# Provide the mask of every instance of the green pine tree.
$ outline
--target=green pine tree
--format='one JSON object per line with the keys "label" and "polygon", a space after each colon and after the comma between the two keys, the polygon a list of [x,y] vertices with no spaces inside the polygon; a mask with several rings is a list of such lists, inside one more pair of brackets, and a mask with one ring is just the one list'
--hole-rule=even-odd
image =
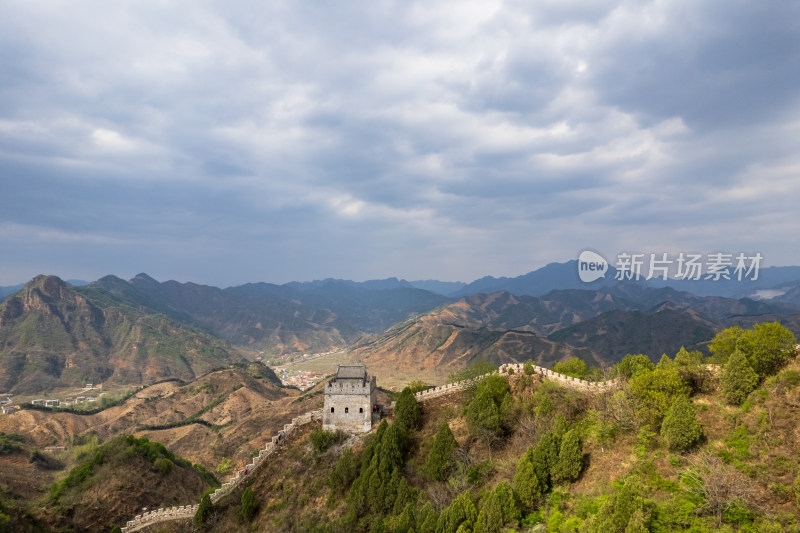
{"label": "green pine tree", "polygon": [[402,466],[404,456],[409,444],[407,430],[405,425],[396,421],[384,433],[380,441],[380,449],[377,455],[378,459],[378,468],[382,479],[387,479],[392,473],[395,468]]}
{"label": "green pine tree", "polygon": [[720,377],[723,393],[727,401],[733,405],[740,405],[757,386],[759,379],[757,374],[750,365],[749,361],[743,352],[737,349],[733,351],[723,369]]}
{"label": "green pine tree", "polygon": [[194,524],[199,527],[203,525],[209,519],[213,512],[213,506],[211,502],[209,494],[205,494],[202,498],[200,502],[199,506],[194,517]]}
{"label": "green pine tree", "polygon": [[465,410],[465,417],[469,428],[473,435],[490,447],[498,442],[506,427],[507,418],[510,412],[513,401],[509,389],[508,381],[503,376],[493,375],[483,379],[478,383],[475,396],[468,404]]}
{"label": "green pine tree", "polygon": [[542,492],[542,487],[536,475],[534,466],[527,454],[522,457],[518,463],[514,479],[514,490],[517,494],[523,506],[527,509],[532,509]]}
{"label": "green pine tree", "polygon": [[702,353],[698,351],[689,352],[682,346],[675,356],[674,361],[678,367],[688,367],[700,365],[702,362]]}
{"label": "green pine tree", "polygon": [[499,533],[500,530],[504,523],[503,518],[503,509],[498,494],[493,491],[486,498],[483,507],[483,512],[485,513],[486,525],[486,529],[488,533]]}
{"label": "green pine tree", "polygon": [[[405,476],[401,476],[399,480],[396,496],[394,503],[393,513],[397,514],[401,512],[410,504],[414,503],[417,497],[415,490],[409,485]],[[391,496],[391,493],[387,492],[387,494]],[[399,469],[395,470],[399,473]]]}
{"label": "green pine tree", "polygon": [[351,484],[358,474],[358,464],[354,453],[351,448],[347,448],[338,459],[328,479],[328,484],[333,493],[339,494],[348,486]]}
{"label": "green pine tree", "polygon": [[587,372],[587,363],[578,357],[572,357],[564,361],[558,361],[553,367],[553,371],[557,373],[582,379]]}
{"label": "green pine tree", "polygon": [[675,362],[668,357],[666,353],[664,353],[655,368],[663,369],[667,369],[675,367]]}
{"label": "green pine tree", "polygon": [[421,421],[421,410],[412,390],[406,386],[400,394],[396,403],[394,411],[395,413],[395,420],[401,422],[407,429],[417,429]]}
{"label": "green pine tree", "polygon": [[745,330],[738,326],[735,326],[725,329],[716,334],[714,338],[709,344],[709,349],[712,354],[712,361],[716,364],[725,364],[735,349],[739,338],[743,334]]}
{"label": "green pine tree", "polygon": [[619,375],[626,378],[631,378],[637,375],[651,371],[654,369],[654,365],[646,355],[641,354],[633,355],[628,353],[617,365],[617,370]]}
{"label": "green pine tree", "polygon": [[638,509],[643,508],[643,499],[640,494],[640,488],[634,479],[628,479],[618,492],[611,497],[601,508],[597,515],[607,519],[601,522],[601,527],[598,531],[611,531],[623,533],[629,524],[631,519]]}
{"label": "green pine tree", "polygon": [[506,481],[501,481],[495,488],[495,495],[496,493],[502,510],[503,520],[503,524],[519,521],[521,514],[517,504],[514,492],[510,484]]}
{"label": "green pine tree", "polygon": [[736,348],[744,353],[753,369],[761,378],[776,374],[795,354],[797,341],[793,333],[778,322],[771,323],[755,324],[752,329],[744,332],[738,339],[736,343]]}
{"label": "green pine tree", "polygon": [[431,506],[430,502],[427,502],[419,512],[417,519],[418,519],[418,529],[419,533],[436,533],[436,528],[439,516],[437,512]]}
{"label": "green pine tree", "polygon": [[477,517],[477,511],[469,491],[462,493],[455,498],[447,508],[443,510],[439,517],[436,527],[436,533],[456,533],[461,525],[464,524],[471,529]]}
{"label": "green pine tree", "polygon": [[426,464],[426,471],[429,477],[435,481],[444,481],[448,476],[450,471],[454,465],[453,451],[459,446],[446,420],[440,426],[434,439]]}
{"label": "green pine tree", "polygon": [[549,491],[552,486],[552,472],[558,460],[561,444],[561,440],[552,430],[541,437],[535,448],[529,449],[526,455],[534,466],[535,475],[541,486],[542,493]]}
{"label": "green pine tree", "polygon": [[795,480],[794,483],[793,490],[795,497],[796,503],[800,508],[800,475],[798,475]]}
{"label": "green pine tree", "polygon": [[680,396],[669,409],[663,421],[661,429],[661,433],[667,440],[670,449],[680,452],[686,451],[696,444],[702,435],[702,428],[697,419],[694,407],[688,397],[684,396]]}
{"label": "green pine tree", "polygon": [[553,479],[553,484],[568,483],[577,479],[582,469],[583,459],[582,447],[580,438],[576,430],[571,429],[564,434],[561,443],[558,459],[551,474]]}
{"label": "green pine tree", "polygon": [[367,483],[366,500],[372,513],[376,513],[381,510],[384,504],[383,491],[383,483],[380,477],[378,469],[375,468],[370,471]]}
{"label": "green pine tree", "polygon": [[391,520],[389,530],[400,533],[407,533],[412,530],[415,522],[414,517],[415,503],[409,501],[405,506],[400,514]]}
{"label": "green pine tree", "polygon": [[633,513],[625,529],[625,533],[649,533],[649,530],[647,517],[643,508],[639,507]]}
{"label": "green pine tree", "polygon": [[258,504],[253,491],[249,485],[243,492],[241,498],[241,506],[239,510],[239,519],[241,523],[250,522],[254,516],[257,510]]}
{"label": "green pine tree", "polygon": [[701,364],[703,356],[701,352],[697,351],[688,352],[684,347],[682,347],[676,354],[674,360],[675,365],[682,379],[689,385],[693,392],[710,392],[711,374],[705,366]]}
{"label": "green pine tree", "polygon": [[478,514],[476,521],[473,527],[473,533],[490,533],[487,525],[487,519],[486,514],[482,509]]}
{"label": "green pine tree", "polygon": [[658,368],[652,371],[637,374],[628,382],[628,390],[636,402],[636,415],[643,424],[649,424],[653,427],[659,427],[668,409],[680,395],[688,395],[690,390],[676,368],[662,369]]}

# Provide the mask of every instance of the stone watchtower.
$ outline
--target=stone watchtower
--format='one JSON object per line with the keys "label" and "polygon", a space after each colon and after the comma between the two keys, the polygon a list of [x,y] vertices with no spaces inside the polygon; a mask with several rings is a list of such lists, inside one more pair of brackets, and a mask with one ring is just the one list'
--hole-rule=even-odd
{"label": "stone watchtower", "polygon": [[376,400],[376,378],[367,374],[365,366],[345,366],[339,365],[335,376],[325,386],[323,414],[323,429],[332,431],[339,429],[352,433],[359,433],[371,431],[373,416],[379,416]]}

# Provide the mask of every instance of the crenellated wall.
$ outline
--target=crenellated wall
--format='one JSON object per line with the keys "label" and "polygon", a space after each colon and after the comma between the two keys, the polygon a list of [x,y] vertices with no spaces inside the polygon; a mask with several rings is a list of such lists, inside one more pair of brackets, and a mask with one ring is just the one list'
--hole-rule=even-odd
{"label": "crenellated wall", "polygon": [[[291,423],[285,425],[281,435],[273,436],[271,440],[246,467],[248,475],[238,473],[209,496],[214,504],[235,489],[274,452],[297,427],[323,419],[323,410],[316,410],[293,419]],[[132,533],[155,523],[172,520],[193,518],[199,506],[199,504],[158,509],[142,514],[127,522],[126,526],[121,528],[123,533]],[[524,365],[520,363],[501,365],[498,371],[489,373],[467,380],[428,389],[414,394],[417,401],[423,401],[462,391],[485,377],[494,374],[508,376],[511,369],[516,373],[524,373]],[[591,393],[600,393],[612,390],[621,384],[619,379],[597,382],[591,382],[561,374],[537,365],[533,365],[534,373],[556,381],[571,388]],[[720,368],[715,365],[707,365],[712,372],[717,373]],[[800,343],[796,348],[800,355]]]}
{"label": "crenellated wall", "polygon": [[[507,376],[509,375],[509,370],[513,369],[515,373],[520,373],[524,372],[524,365],[520,363],[508,364],[501,365],[498,371],[482,375],[472,379],[432,388],[416,393],[415,397],[418,401],[422,401],[438,397],[460,391],[465,389],[474,383],[489,375],[496,374]],[[566,386],[580,390],[591,392],[602,392],[613,389],[619,385],[619,380],[615,379],[602,382],[592,382],[564,375],[543,367],[537,365],[533,365],[534,373],[539,375],[559,382]]]}
{"label": "crenellated wall", "polygon": [[[294,418],[291,423],[285,424],[282,433],[272,437],[270,442],[254,457],[252,463],[246,465],[247,474],[238,472],[210,495],[211,502],[215,503],[235,489],[261,465],[269,456],[273,454],[291,433],[298,427],[322,419],[322,410],[316,410]],[[186,519],[193,518],[200,504],[157,509],[137,516],[132,520],[128,521],[121,529],[123,533],[131,533],[153,524],[169,520]]]}
{"label": "crenellated wall", "polygon": [[[323,419],[323,410],[316,410],[293,419],[291,423],[284,426],[283,435],[274,436],[246,468],[249,474],[238,473],[209,496],[214,504],[233,491],[263,463],[285,440],[297,427]],[[137,516],[122,528],[122,533],[132,533],[150,525],[163,521],[193,518],[198,508],[198,504],[154,510]],[[471,379],[428,389],[414,394],[418,402],[462,391],[474,383],[492,374],[508,376],[511,368],[516,373],[523,373],[523,364],[504,364],[497,371]],[[588,392],[597,393],[613,389],[620,383],[617,379],[603,382],[589,382],[557,373],[545,368],[534,365],[535,373],[557,381],[567,386]]]}

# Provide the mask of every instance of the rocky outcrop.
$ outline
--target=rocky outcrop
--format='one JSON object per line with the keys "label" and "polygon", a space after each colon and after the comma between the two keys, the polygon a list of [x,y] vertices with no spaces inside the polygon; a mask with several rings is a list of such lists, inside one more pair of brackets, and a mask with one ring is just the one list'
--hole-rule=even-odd
{"label": "rocky outcrop", "polygon": [[172,377],[189,380],[208,371],[242,361],[240,356],[228,348],[225,343],[202,331],[175,322],[164,315],[156,314],[118,299],[105,291],[76,289],[54,276],[38,276],[0,306],[0,391],[16,393],[36,393],[57,387],[82,385],[86,383],[102,383],[108,380],[126,384],[141,384]]}

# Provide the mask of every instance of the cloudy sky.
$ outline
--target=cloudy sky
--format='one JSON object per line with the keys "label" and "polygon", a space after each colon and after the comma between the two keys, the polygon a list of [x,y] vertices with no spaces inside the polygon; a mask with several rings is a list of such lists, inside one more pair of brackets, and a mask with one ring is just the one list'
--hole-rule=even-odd
{"label": "cloudy sky", "polygon": [[800,3],[791,1],[689,0],[381,1],[281,2],[10,0],[0,3],[0,286],[23,282],[42,272],[89,281],[110,273],[127,278],[144,271],[156,278],[229,286],[251,281],[281,282],[336,277],[360,280],[387,277],[470,281],[484,275],[519,275],[554,261],[573,260],[584,247],[605,252],[760,251],[767,265],[800,265]]}

